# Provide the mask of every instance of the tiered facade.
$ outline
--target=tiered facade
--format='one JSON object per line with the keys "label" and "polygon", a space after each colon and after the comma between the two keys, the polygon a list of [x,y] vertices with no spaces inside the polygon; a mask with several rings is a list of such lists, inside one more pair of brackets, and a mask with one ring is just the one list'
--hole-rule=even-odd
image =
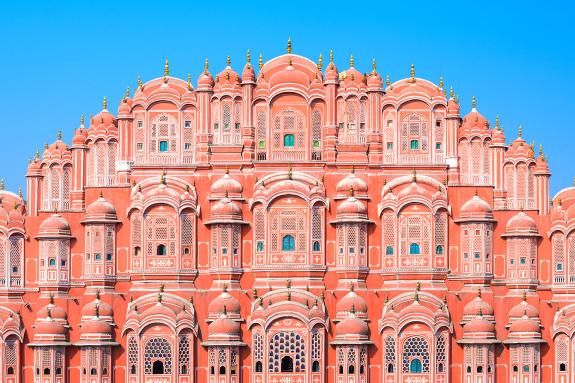
{"label": "tiered facade", "polygon": [[240,76],[230,65],[213,78],[206,64],[196,86],[170,75],[167,61],[163,77],[139,84],[132,97],[127,91],[115,117],[106,107],[77,129],[69,145],[59,138],[28,164],[26,196],[0,190],[0,381],[8,383],[241,383],[412,383],[575,382],[575,187],[566,188],[549,201],[549,169],[544,155],[519,137],[508,143],[497,121],[493,129],[474,103],[471,112],[462,118],[458,101],[439,84],[416,77],[413,66],[409,77],[396,82],[381,79],[374,64],[371,73],[360,73],[351,58],[349,68],[338,72],[331,56],[327,66],[292,53],[288,44],[288,53],[253,68],[249,56]]}

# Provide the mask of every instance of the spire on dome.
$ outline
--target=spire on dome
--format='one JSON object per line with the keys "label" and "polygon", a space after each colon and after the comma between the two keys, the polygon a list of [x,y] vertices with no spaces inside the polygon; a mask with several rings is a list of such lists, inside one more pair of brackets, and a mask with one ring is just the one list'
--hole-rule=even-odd
{"label": "spire on dome", "polygon": [[166,58],[164,68],[164,81],[166,81],[166,80],[169,75],[169,63],[168,58]]}
{"label": "spire on dome", "polygon": [[57,134],[57,140],[61,141],[62,139],[62,132],[60,129]]}
{"label": "spire on dome", "polygon": [[411,78],[411,82],[415,82],[416,81],[415,78],[415,65],[413,64],[411,64],[410,74]]}
{"label": "spire on dome", "polygon": [[542,156],[543,154],[543,148],[541,143],[539,146],[539,156]]}
{"label": "spire on dome", "polygon": [[107,110],[107,97],[105,96],[104,95],[102,103],[103,109],[103,110]]}
{"label": "spire on dome", "polygon": [[334,61],[334,53],[332,48],[330,51],[329,59],[330,57],[330,63],[333,63]]}
{"label": "spire on dome", "polygon": [[261,70],[263,66],[263,57],[262,53],[259,54],[258,63],[259,69]]}
{"label": "spire on dome", "polygon": [[0,190],[3,190],[1,191],[5,190],[5,182],[3,177],[1,180],[0,178]]}
{"label": "spire on dome", "polygon": [[450,92],[449,94],[451,99],[455,98],[454,97],[454,91],[453,86],[450,86]]}
{"label": "spire on dome", "polygon": [[376,63],[376,59],[374,59],[376,58],[372,59],[372,73],[376,73],[377,67]]}
{"label": "spire on dome", "polygon": [[209,62],[207,57],[206,57],[204,65],[204,72],[207,73],[209,68]]}
{"label": "spire on dome", "polygon": [[442,75],[441,74],[439,81],[439,86],[442,90],[444,86],[444,79]]}
{"label": "spire on dome", "polygon": [[353,54],[350,54],[350,58],[349,61],[350,67],[354,67],[355,66],[355,62]]}
{"label": "spire on dome", "polygon": [[[23,192],[21,187],[19,187],[18,194],[19,198],[22,199],[23,197]],[[15,205],[15,209],[17,206],[18,205]]]}
{"label": "spire on dome", "polygon": [[495,125],[496,129],[499,129],[499,115],[496,115],[495,121]]}
{"label": "spire on dome", "polygon": [[477,104],[476,97],[474,96],[472,96],[472,110],[476,110]]}
{"label": "spire on dome", "polygon": [[390,86],[391,84],[390,76],[388,73],[386,76],[386,86]]}
{"label": "spire on dome", "polygon": [[191,79],[191,75],[192,74],[188,73],[187,82],[187,89],[191,91],[192,90]]}
{"label": "spire on dome", "polygon": [[518,132],[518,138],[522,138],[522,132],[523,128],[522,130],[522,125],[519,125]]}
{"label": "spire on dome", "polygon": [[143,83],[139,74],[138,75],[137,79],[138,87],[139,89],[143,89]]}
{"label": "spire on dome", "polygon": [[318,58],[317,66],[318,70],[320,70],[321,71],[323,67],[323,56],[320,52],[320,54]]}
{"label": "spire on dome", "polygon": [[85,117],[83,113],[81,116],[80,123],[81,127],[82,126],[84,125],[84,121]]}
{"label": "spire on dome", "polygon": [[228,55],[226,60],[226,64],[227,66],[231,66],[231,59],[230,55]]}
{"label": "spire on dome", "polygon": [[251,52],[249,48],[247,49],[246,58],[246,62],[247,64],[251,64]]}
{"label": "spire on dome", "polygon": [[291,37],[288,37],[287,46],[286,48],[287,54],[291,54],[292,52],[292,44]]}

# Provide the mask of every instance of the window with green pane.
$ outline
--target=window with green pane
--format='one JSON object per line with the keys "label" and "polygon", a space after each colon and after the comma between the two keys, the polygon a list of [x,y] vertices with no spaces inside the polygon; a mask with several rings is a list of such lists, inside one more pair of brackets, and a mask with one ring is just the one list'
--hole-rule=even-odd
{"label": "window with green pane", "polygon": [[410,149],[413,150],[418,150],[419,148],[419,141],[417,140],[411,140],[410,143]]}
{"label": "window with green pane", "polygon": [[168,141],[160,141],[159,144],[159,151],[162,152],[167,152],[168,150]]}
{"label": "window with green pane", "polygon": [[294,147],[295,145],[295,139],[293,134],[287,134],[285,135],[284,136],[284,147]]}

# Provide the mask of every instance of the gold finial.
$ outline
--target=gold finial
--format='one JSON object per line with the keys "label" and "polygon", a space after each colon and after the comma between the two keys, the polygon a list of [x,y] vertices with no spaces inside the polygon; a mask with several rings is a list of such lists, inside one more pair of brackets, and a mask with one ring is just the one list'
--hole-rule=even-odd
{"label": "gold finial", "polygon": [[100,314],[99,313],[99,304],[96,304],[95,307],[95,314],[96,318],[99,318]]}
{"label": "gold finial", "polygon": [[58,131],[57,138],[57,140],[62,140],[62,131],[60,131],[62,130]]}
{"label": "gold finial", "polygon": [[330,59],[330,63],[333,63],[334,61],[334,54],[333,50],[330,50],[329,59]]}
{"label": "gold finial", "polygon": [[500,116],[496,115],[495,122],[495,126],[498,130],[499,128],[499,117]]}
{"label": "gold finial", "polygon": [[350,186],[350,190],[349,190],[350,192],[350,196],[353,197],[354,195],[354,190],[353,186]]}
{"label": "gold finial", "polygon": [[54,303],[54,294],[52,293],[50,293],[49,299],[49,303],[53,305]]}
{"label": "gold finial", "polygon": [[36,152],[34,158],[36,160],[38,160],[40,156],[39,148],[37,146]]}
{"label": "gold finial", "polygon": [[518,138],[522,138],[522,125],[519,125],[518,132]]}
{"label": "gold finial", "polygon": [[455,98],[454,97],[454,93],[453,86],[450,86],[450,92],[449,94],[451,99]]}
{"label": "gold finial", "polygon": [[168,58],[166,58],[164,68],[164,78],[167,78],[169,75],[169,63]]}
{"label": "gold finial", "polygon": [[417,181],[417,173],[416,169],[413,169],[412,181],[415,182]]}
{"label": "gold finial", "polygon": [[411,78],[411,81],[414,82],[415,82],[415,65],[413,64],[411,64],[410,74]]}
{"label": "gold finial", "polygon": [[291,279],[287,279],[286,282],[286,288],[289,289],[291,288]]}
{"label": "gold finial", "polygon": [[96,299],[99,300],[100,300],[100,290],[98,290],[100,289],[96,290]]}
{"label": "gold finial", "polygon": [[165,287],[164,283],[161,283],[159,288],[160,292],[164,292],[165,288]]}
{"label": "gold finial", "polygon": [[258,63],[259,69],[261,70],[263,66],[263,57],[262,53],[259,54]]}
{"label": "gold finial", "polygon": [[3,177],[1,180],[0,178],[0,190],[5,190],[5,182]]}
{"label": "gold finial", "polygon": [[229,54],[227,57],[226,64],[227,66],[231,66],[231,58]]}
{"label": "gold finial", "polygon": [[166,173],[165,168],[162,172],[160,182],[161,180],[161,183],[165,185],[166,183]]}
{"label": "gold finial", "polygon": [[138,87],[141,89],[143,89],[143,83],[140,77],[140,76],[139,74],[137,79]]}
{"label": "gold finial", "polygon": [[288,54],[291,54],[292,52],[292,44],[291,37],[288,37],[287,46],[286,50]]}
{"label": "gold finial", "polygon": [[414,295],[414,300],[415,302],[419,302],[419,293],[416,289],[416,291]]}
{"label": "gold finial", "polygon": [[124,98],[125,99],[126,99],[130,97],[130,88],[128,85],[125,91]]}
{"label": "gold finial", "polygon": [[318,70],[320,70],[321,71],[323,67],[323,55],[320,53],[318,60],[317,66]]}
{"label": "gold finial", "polygon": [[377,69],[376,59],[374,57],[372,60],[372,73],[376,73]]}
{"label": "gold finial", "polygon": [[350,54],[350,58],[349,61],[350,67],[354,67],[355,63],[354,57],[353,54]]}
{"label": "gold finial", "polygon": [[107,97],[105,96],[104,95],[102,103],[103,107],[103,110],[107,110]]}
{"label": "gold finial", "polygon": [[204,68],[204,72],[206,72],[207,74],[209,67],[209,61],[207,57],[205,59]]}
{"label": "gold finial", "polygon": [[482,294],[482,290],[479,288],[478,287],[477,293],[477,297],[481,298]]}
{"label": "gold finial", "polygon": [[477,104],[476,99],[476,97],[474,96],[472,96],[472,109],[476,109]]}
{"label": "gold finial", "polygon": [[84,121],[85,117],[83,113],[81,116],[80,123],[81,127],[82,126],[84,125]]}
{"label": "gold finial", "polygon": [[479,312],[479,316],[482,317],[483,317],[482,307],[481,309],[480,307]]}
{"label": "gold finial", "polygon": [[389,86],[391,85],[390,76],[388,73],[386,76],[386,86],[390,87]]}
{"label": "gold finial", "polygon": [[247,49],[246,58],[246,63],[251,64],[251,53],[250,49]]}
{"label": "gold finial", "polygon": [[440,76],[439,82],[439,86],[442,90],[444,86],[444,80],[443,76]]}
{"label": "gold finial", "polygon": [[527,297],[527,293],[526,290],[523,290],[522,296],[522,300],[525,301],[526,301]]}
{"label": "gold finial", "polygon": [[561,198],[558,198],[557,204],[559,205],[557,206],[562,206],[562,202]]}
{"label": "gold finial", "polygon": [[290,162],[288,165],[288,179],[291,180],[293,175],[292,174],[292,166]]}
{"label": "gold finial", "polygon": [[416,286],[416,291],[420,291],[421,289],[421,285],[420,281],[417,281]]}
{"label": "gold finial", "polygon": [[190,92],[192,90],[191,79],[191,74],[188,73],[187,82],[187,88]]}
{"label": "gold finial", "polygon": [[161,303],[162,301],[162,293],[158,293],[157,298],[158,303]]}
{"label": "gold finial", "polygon": [[23,197],[23,192],[21,186],[18,191],[18,195],[21,200]]}

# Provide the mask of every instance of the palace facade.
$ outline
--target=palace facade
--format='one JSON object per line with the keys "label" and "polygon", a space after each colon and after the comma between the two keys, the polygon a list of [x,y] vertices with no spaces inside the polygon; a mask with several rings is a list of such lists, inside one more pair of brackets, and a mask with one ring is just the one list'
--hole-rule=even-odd
{"label": "palace facade", "polygon": [[414,66],[407,78],[394,82],[379,75],[374,62],[370,73],[361,73],[351,57],[348,69],[338,71],[331,55],[327,66],[292,53],[290,42],[286,54],[253,67],[248,56],[240,76],[229,63],[217,76],[210,73],[207,61],[195,87],[190,82],[170,76],[167,60],[163,76],[138,85],[132,96],[128,90],[114,116],[107,106],[76,129],[70,143],[59,138],[35,156],[28,166],[26,195],[0,190],[0,381],[7,383],[416,383],[575,382],[575,187],[568,187],[549,199],[549,169],[545,156],[519,135],[508,140],[496,119],[493,128],[473,101],[470,113],[462,113],[457,99],[439,84],[416,77]]}

